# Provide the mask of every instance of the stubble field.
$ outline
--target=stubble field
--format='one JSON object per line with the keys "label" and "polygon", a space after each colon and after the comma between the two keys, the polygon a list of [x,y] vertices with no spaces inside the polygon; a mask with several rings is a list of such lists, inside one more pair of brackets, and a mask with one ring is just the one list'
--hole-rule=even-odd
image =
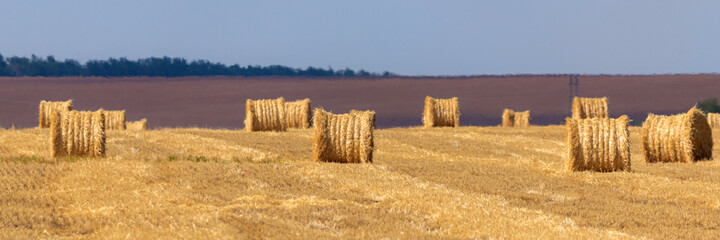
{"label": "stubble field", "polygon": [[[625,238],[720,238],[720,164],[714,160],[692,164],[676,163],[645,164],[642,154],[638,127],[631,127],[632,172],[595,173],[591,172],[563,172],[564,125],[524,128],[474,127],[426,129],[418,128],[396,128],[375,130],[375,163],[369,164],[311,163],[311,130],[293,130],[283,133],[251,133],[237,130],[179,129],[161,129],[149,131],[108,131],[107,157],[99,159],[77,158],[51,159],[47,129],[0,130],[0,238],[261,238],[457,238]],[[717,143],[712,155],[718,156]]]}

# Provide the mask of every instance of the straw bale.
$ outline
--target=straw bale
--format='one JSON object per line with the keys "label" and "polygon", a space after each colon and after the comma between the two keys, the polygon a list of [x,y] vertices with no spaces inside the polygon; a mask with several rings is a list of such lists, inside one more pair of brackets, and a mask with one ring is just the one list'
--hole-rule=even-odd
{"label": "straw bale", "polygon": [[39,108],[39,113],[38,115],[39,119],[39,123],[38,128],[49,128],[51,123],[51,117],[53,111],[62,112],[69,111],[73,110],[73,100],[69,100],[63,102],[41,101]]}
{"label": "straw bale", "polygon": [[505,127],[525,127],[530,126],[529,122],[530,118],[530,114],[529,110],[521,112],[516,112],[512,110],[508,109],[504,109],[502,119],[502,126]]}
{"label": "straw bale", "polygon": [[645,161],[649,163],[660,162],[685,162],[690,163],[700,160],[711,159],[713,142],[712,137],[712,131],[704,114],[697,109],[693,108],[684,114],[669,116],[665,116],[649,114],[642,127],[642,138]]}
{"label": "straw bale", "polygon": [[105,120],[105,125],[107,130],[125,130],[126,128],[126,115],[125,110],[109,111],[104,110]]}
{"label": "straw bale", "polygon": [[431,97],[427,96],[425,102],[425,106],[423,116],[423,123],[426,128],[435,127],[446,126],[455,127],[459,127],[459,119],[460,115],[458,98],[454,97],[449,99],[435,99]]}
{"label": "straw bale", "polygon": [[78,156],[104,157],[106,148],[105,121],[104,111],[100,110],[95,112],[75,111],[70,111],[59,113],[54,111],[51,117],[51,124],[50,131],[52,147],[52,157]]}
{"label": "straw bale", "polygon": [[720,113],[707,113],[707,119],[709,124],[711,128],[720,128]]}
{"label": "straw bale", "polygon": [[[376,121],[375,114],[372,114],[371,117],[371,124],[373,129],[376,129]],[[348,113],[353,114],[362,114],[366,112],[373,112],[371,111],[362,111],[353,109]]]}
{"label": "straw bale", "polygon": [[312,115],[311,111],[310,100],[306,98],[306,99],[294,101],[294,102],[285,102],[285,108],[287,124],[287,128],[298,128],[305,129],[310,127]]}
{"label": "straw bale", "polygon": [[608,106],[606,97],[600,98],[586,98],[574,97],[572,105],[572,119],[598,118],[608,118]]}
{"label": "straw bale", "polygon": [[143,119],[137,121],[129,122],[126,123],[126,129],[129,130],[148,130],[148,128],[147,119],[143,118]]}
{"label": "straw bale", "polygon": [[629,122],[628,117],[624,115],[616,119],[608,118],[594,118],[578,119],[566,118],[566,170],[570,172],[577,171],[597,171],[601,172],[618,171],[630,171],[630,152],[628,124]]}
{"label": "straw bale", "polygon": [[327,112],[322,109],[316,109],[314,115],[313,161],[318,162],[360,163],[372,163],[374,146],[373,132],[374,132],[373,122],[375,118],[375,112],[371,111],[355,111],[351,113],[338,115]]}
{"label": "straw bale", "polygon": [[246,103],[246,110],[245,129],[248,131],[286,131],[287,125],[285,110],[285,103],[283,97],[277,99],[247,100]]}

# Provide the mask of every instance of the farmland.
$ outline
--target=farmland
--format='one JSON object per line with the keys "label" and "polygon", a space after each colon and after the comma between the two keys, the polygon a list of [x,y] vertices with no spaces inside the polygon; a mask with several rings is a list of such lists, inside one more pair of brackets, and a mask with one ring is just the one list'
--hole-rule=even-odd
{"label": "farmland", "polygon": [[[291,238],[312,239],[337,238],[373,239],[386,238],[556,238],[579,239],[636,238],[720,238],[720,163],[715,160],[690,163],[645,163],[639,127],[629,126],[631,172],[567,172],[564,117],[569,116],[568,76],[510,76],[506,77],[404,78],[238,78],[234,77],[130,78],[0,78],[0,239],[73,238],[148,238],[223,239]],[[343,114],[351,109],[376,111],[377,128],[374,132],[373,163],[366,164],[313,163],[313,129],[290,129],[286,132],[252,132],[243,130],[246,99],[270,98],[283,97],[288,101],[310,98],[312,106]],[[642,122],[649,112],[662,114],[686,112],[695,102],[720,93],[720,75],[660,75],[652,76],[580,76],[580,97],[607,97],[610,118],[628,114],[632,125]],[[38,129],[38,105],[41,100],[61,101],[72,99],[75,110],[126,110],[127,122],[146,118],[151,130],[106,130],[105,157],[52,157],[51,129]],[[423,101],[427,95],[438,98],[459,97],[460,127],[422,128]],[[530,112],[530,127],[498,128],[504,108]],[[713,130],[713,157],[719,156],[718,129]]]}
{"label": "farmland", "polygon": [[[531,125],[563,124],[565,116],[569,116],[568,76],[510,76],[506,77],[410,78],[318,78],[262,77],[247,78],[237,77],[192,77],[170,78],[138,77],[113,78],[73,77],[51,78],[33,77],[0,79],[0,127],[8,128],[12,127],[24,128],[37,126],[37,108],[40,100],[63,101],[73,98],[75,110],[95,110],[102,108],[109,110],[127,109],[127,120],[132,121],[147,118],[149,127],[191,127],[237,129],[243,128],[246,99],[255,99],[284,97],[286,101],[309,98],[313,107],[322,107],[335,113],[345,113],[352,109],[373,110],[377,113],[377,123],[379,128],[415,126],[422,125],[423,101],[427,95],[437,98],[458,97],[461,111],[460,122],[462,126],[493,126],[501,124],[501,115],[504,108],[520,111],[531,110]],[[628,115],[635,125],[650,113],[665,114],[685,112],[700,100],[710,97],[720,97],[720,75],[702,74],[698,75],[615,76],[580,76],[578,95],[586,97],[608,97],[610,117]]]}
{"label": "farmland", "polygon": [[[720,164],[716,161],[701,161],[693,164],[677,163],[644,163],[638,127],[630,128],[632,172],[595,173],[591,172],[564,173],[564,125],[522,128],[474,127],[425,129],[419,128],[380,129],[375,132],[375,159],[373,164],[311,163],[312,130],[291,130],[285,133],[185,128],[144,131],[108,131],[107,158],[63,158],[51,161],[47,129],[0,130],[0,238],[88,237],[109,238],[148,238],[152,237],[197,238],[382,238],[464,238],[468,237],[563,238],[718,238],[720,226]],[[720,133],[715,131],[713,135],[716,142]],[[712,153],[719,154],[717,144]]]}

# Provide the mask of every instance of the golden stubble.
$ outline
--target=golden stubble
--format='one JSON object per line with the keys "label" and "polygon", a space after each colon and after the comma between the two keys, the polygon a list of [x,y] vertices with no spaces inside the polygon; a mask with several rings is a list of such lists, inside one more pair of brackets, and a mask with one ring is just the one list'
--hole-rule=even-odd
{"label": "golden stubble", "polygon": [[647,163],[643,160],[639,127],[630,127],[632,171],[607,173],[585,172],[566,173],[564,164],[565,126],[531,127],[520,128],[485,127],[381,129],[376,132],[373,164],[312,163],[312,129],[291,129],[286,132],[248,132],[239,130],[163,129],[144,131],[107,131],[107,158],[74,158],[51,160],[48,129],[0,130],[0,238],[401,238],[603,238],[718,238],[720,210],[720,165],[715,161],[702,161],[691,164],[673,163]]}

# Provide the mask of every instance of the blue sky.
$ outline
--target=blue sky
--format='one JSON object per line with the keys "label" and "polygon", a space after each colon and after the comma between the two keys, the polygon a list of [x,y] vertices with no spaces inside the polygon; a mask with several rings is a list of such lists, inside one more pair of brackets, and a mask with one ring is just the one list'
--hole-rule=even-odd
{"label": "blue sky", "polygon": [[0,53],[6,56],[54,55],[58,59],[73,58],[81,61],[114,57],[140,58],[154,56],[183,57],[189,59],[202,59],[229,64],[252,65],[278,64],[303,68],[310,66],[361,69],[377,72],[388,71],[411,75],[448,75],[546,73],[632,74],[720,72],[720,1],[398,1],[310,1],[149,1],[137,0],[115,1],[0,1]]}

